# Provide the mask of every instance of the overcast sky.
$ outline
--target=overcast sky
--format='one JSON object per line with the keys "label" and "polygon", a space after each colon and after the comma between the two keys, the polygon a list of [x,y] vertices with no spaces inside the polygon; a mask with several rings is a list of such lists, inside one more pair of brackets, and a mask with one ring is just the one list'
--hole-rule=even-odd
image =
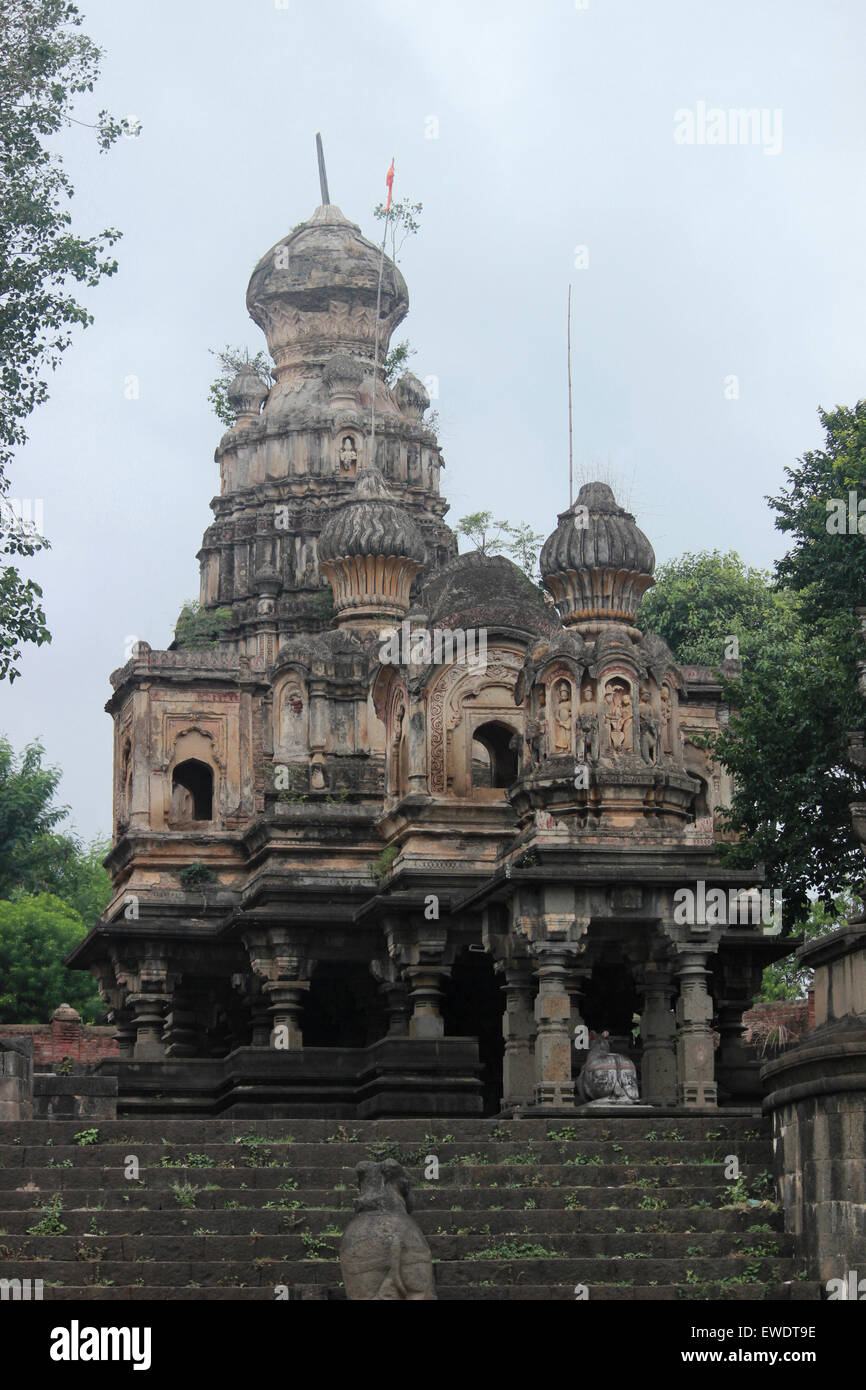
{"label": "overcast sky", "polygon": [[[483,508],[548,534],[568,500],[566,301],[573,284],[574,457],[581,473],[609,478],[654,544],[658,561],[705,548],[736,549],[748,563],[768,567],[785,547],[763,498],[783,485],[783,469],[823,440],[816,412],[866,395],[866,83],[866,8],[861,0],[439,0],[435,4],[401,0],[81,0],[86,31],[106,51],[100,88],[77,112],[86,121],[101,107],[141,120],[142,133],[99,156],[88,132],[76,126],[63,142],[79,234],[117,226],[119,273],[86,296],[96,322],[70,348],[13,470],[13,496],[41,498],[52,550],[27,569],[43,585],[52,645],[25,649],[21,680],[0,688],[0,726],[18,747],[38,736],[64,773],[61,794],[83,835],[111,832],[111,721],[102,709],[129,639],[167,646],[182,601],[198,595],[197,552],[219,481],[212,454],[222,431],[206,400],[215,347],[265,344],[244,310],[246,284],[256,260],[319,203],[314,134],[323,131],[332,200],[370,236],[390,157],[396,156],[395,195],[424,203],[421,231],[400,258],[412,304],[397,336],[411,339],[416,374],[436,376],[450,520]],[[749,143],[726,114],[742,107],[764,113]]]}

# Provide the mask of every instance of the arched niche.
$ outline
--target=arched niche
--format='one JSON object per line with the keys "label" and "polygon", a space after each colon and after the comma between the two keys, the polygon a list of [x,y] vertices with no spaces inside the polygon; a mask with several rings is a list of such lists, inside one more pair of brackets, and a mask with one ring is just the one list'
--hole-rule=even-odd
{"label": "arched niche", "polygon": [[[477,763],[480,776],[491,752],[480,743],[474,748],[474,730],[487,723],[499,723],[510,731],[509,737],[522,732],[523,712],[515,709],[514,690],[523,655],[508,648],[488,646],[486,663],[478,666],[456,662],[441,669],[431,682],[427,697],[428,727],[428,786],[432,794],[465,798],[473,796],[473,759]],[[486,792],[494,799],[502,799],[502,788],[477,788],[478,793]]]}
{"label": "arched niche", "polygon": [[201,822],[213,823],[218,817],[219,767],[212,738],[199,729],[193,728],[182,733],[175,741],[168,779],[169,803],[169,819],[173,825]]}
{"label": "arched niche", "polygon": [[517,729],[499,720],[490,720],[478,725],[472,730],[472,765],[471,770],[472,792],[506,790],[516,779],[518,774]]}
{"label": "arched niche", "polygon": [[614,759],[631,754],[635,751],[635,718],[637,711],[634,682],[623,674],[612,674],[604,678],[601,706],[603,747]]}
{"label": "arched niche", "polygon": [[211,822],[214,817],[214,775],[211,766],[194,758],[189,758],[176,765],[172,773],[171,818],[173,824],[182,824],[192,822]]}
{"label": "arched niche", "polygon": [[306,685],[299,675],[291,673],[279,686],[275,694],[274,705],[275,728],[274,733],[275,752],[288,758],[307,755],[309,747],[308,721],[309,715]]}

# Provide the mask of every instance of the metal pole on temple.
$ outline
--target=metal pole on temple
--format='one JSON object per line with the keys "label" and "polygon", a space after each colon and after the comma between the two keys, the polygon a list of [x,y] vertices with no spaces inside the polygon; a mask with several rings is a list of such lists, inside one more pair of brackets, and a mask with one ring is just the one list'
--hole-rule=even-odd
{"label": "metal pole on temple", "polygon": [[316,143],[320,184],[321,191],[322,205],[326,206],[330,205],[330,201],[321,134],[317,132],[316,137]]}
{"label": "metal pole on temple", "polygon": [[386,184],[388,188],[388,195],[385,210],[383,235],[380,256],[377,290],[374,347],[373,379],[371,409],[371,425],[370,466],[376,467],[375,444],[375,416],[380,330],[380,317],[381,293],[385,254],[385,248],[392,197],[395,161],[393,157],[386,178]]}
{"label": "metal pole on temple", "polygon": [[571,286],[569,283],[568,294],[567,341],[568,408],[569,434],[569,508],[573,503],[573,416],[572,393],[571,344]]}

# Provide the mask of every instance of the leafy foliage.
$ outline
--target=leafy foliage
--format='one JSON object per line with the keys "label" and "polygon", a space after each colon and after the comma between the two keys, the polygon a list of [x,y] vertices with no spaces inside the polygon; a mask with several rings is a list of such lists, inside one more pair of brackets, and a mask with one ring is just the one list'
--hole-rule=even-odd
{"label": "leafy foliage", "polygon": [[377,204],[372,213],[377,220],[386,220],[385,236],[391,240],[391,259],[396,265],[399,253],[408,237],[416,234],[420,229],[420,215],[423,209],[423,203],[412,203],[407,199],[392,201],[391,207],[387,211],[384,203]]}
{"label": "leafy foliage", "polygon": [[408,340],[403,340],[386,354],[382,368],[383,379],[388,386],[393,385],[406,368],[409,357],[416,354],[416,350],[411,347]]}
{"label": "leafy foliage", "polygon": [[52,894],[22,895],[11,901],[0,901],[0,1022],[44,1022],[53,1010],[65,1002],[77,1009],[86,1023],[98,1020],[104,1013],[93,978],[86,972],[68,970],[63,963],[64,958],[86,934],[86,924],[74,909]]}
{"label": "leafy foliage", "polygon": [[260,350],[251,357],[248,349],[226,346],[223,351],[209,350],[217,359],[220,365],[220,372],[209,388],[208,398],[217,417],[227,428],[231,428],[237,423],[237,413],[228,400],[227,390],[235,376],[245,367],[260,377],[267,386],[275,381],[271,360],[266,350]]}
{"label": "leafy foliage", "polygon": [[184,604],[176,625],[173,645],[181,650],[194,651],[209,650],[217,647],[222,633],[232,619],[232,609],[222,607],[212,610],[204,609],[198,600],[190,600]]}
{"label": "leafy foliage", "polygon": [[[70,281],[93,287],[118,267],[107,252],[120,235],[112,228],[88,237],[75,236],[66,204],[75,192],[58,155],[48,144],[69,123],[85,125],[71,114],[79,97],[94,90],[102,53],[80,30],[82,16],[69,0],[4,0],[0,33],[0,391],[0,497],[7,496],[11,485],[7,471],[15,450],[27,441],[27,418],[48,396],[46,371],[56,369],[76,327],[87,327],[93,318],[70,292]],[[50,642],[38,584],[23,579],[16,566],[0,565],[0,678],[16,679],[22,644]],[[33,530],[21,528],[6,506],[0,513],[0,556],[30,557],[48,543]],[[101,150],[107,150],[121,133],[122,125],[102,110],[93,127]]]}
{"label": "leafy foliage", "polygon": [[545,537],[534,531],[528,523],[511,524],[507,521],[495,521],[491,511],[479,511],[467,515],[459,520],[456,527],[457,534],[467,539],[480,554],[489,556],[505,552],[534,584],[539,584],[538,556]]}

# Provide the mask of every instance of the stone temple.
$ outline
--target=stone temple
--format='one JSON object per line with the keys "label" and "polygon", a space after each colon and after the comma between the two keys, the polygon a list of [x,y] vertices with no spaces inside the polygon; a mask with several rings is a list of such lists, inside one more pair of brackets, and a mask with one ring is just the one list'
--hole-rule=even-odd
{"label": "stone temple", "polygon": [[715,810],[730,798],[726,773],[707,758],[703,740],[729,716],[716,670],[679,666],[660,638],[640,631],[640,599],[653,582],[653,546],[603,482],[588,483],[558,519],[540,554],[543,591],[505,558],[459,553],[439,484],[443,462],[422,382],[409,372],[390,385],[380,364],[409,303],[402,274],[375,246],[335,205],[323,205],[266,253],[251,275],[246,302],[274,361],[275,385],[244,368],[228,391],[238,419],[216,448],[220,484],[200,552],[202,609],[229,612],[213,647],[153,650],[144,642],[112,677],[114,734],[113,902],[70,960],[95,973],[121,1048],[101,1069],[118,1077],[118,1112],[353,1118],[571,1111],[586,1031],[609,1032],[611,1049],[636,1064],[642,1103],[671,1109],[753,1105],[761,1096],[758,1059],[742,1042],[742,1021],[766,964],[787,950],[755,906],[760,874],[721,868]]}

